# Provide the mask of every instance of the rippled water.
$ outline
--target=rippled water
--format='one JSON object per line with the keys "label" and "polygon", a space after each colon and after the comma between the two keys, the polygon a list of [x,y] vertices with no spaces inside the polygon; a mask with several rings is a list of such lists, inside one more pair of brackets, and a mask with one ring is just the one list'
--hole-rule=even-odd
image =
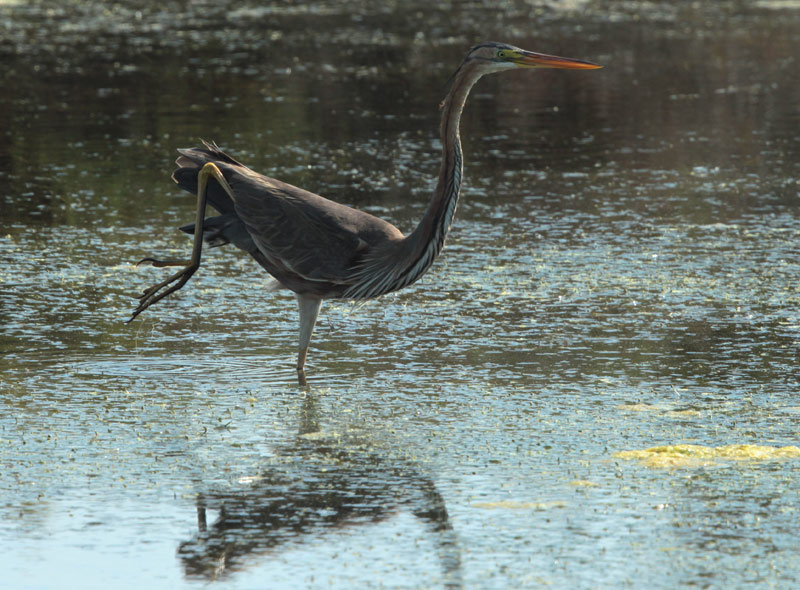
{"label": "rippled water", "polygon": [[[0,562],[8,588],[318,588],[788,588],[800,583],[799,460],[730,458],[711,449],[728,445],[798,446],[800,333],[800,102],[796,50],[800,36],[800,6],[795,2],[574,2],[317,4],[0,2],[0,181],[0,524]],[[267,278],[252,261],[229,249],[213,250],[187,287],[126,325],[136,294],[167,272],[130,264],[145,255],[184,256],[191,244],[175,227],[193,219],[194,202],[169,180],[176,149],[210,138],[256,169],[379,215],[408,231],[423,213],[438,170],[437,107],[449,76],[468,47],[486,38],[603,63],[597,72],[518,72],[481,80],[463,114],[466,185],[446,251],[423,280],[402,292],[364,305],[326,304],[312,343],[304,388],[294,374],[297,316],[292,297],[264,292]],[[681,443],[707,447],[703,460],[666,467],[624,458],[621,452]]]}

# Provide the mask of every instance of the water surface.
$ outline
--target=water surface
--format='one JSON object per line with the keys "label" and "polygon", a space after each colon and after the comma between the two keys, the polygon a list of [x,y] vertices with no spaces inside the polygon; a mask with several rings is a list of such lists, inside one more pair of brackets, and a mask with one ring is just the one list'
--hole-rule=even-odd
{"label": "water surface", "polygon": [[[786,588],[800,581],[797,459],[717,459],[660,469],[615,453],[675,444],[798,446],[800,327],[800,100],[797,67],[800,9],[791,2],[648,3],[582,1],[563,3],[332,3],[278,4],[2,3],[0,130],[0,255],[0,563],[10,588],[319,588]],[[465,190],[444,255],[417,285],[372,303],[326,305],[311,345],[306,389],[294,375],[297,317],[292,297],[264,292],[267,279],[254,262],[228,248],[207,252],[202,269],[182,291],[126,325],[136,294],[167,271],[131,265],[145,255],[184,256],[191,244],[175,227],[193,219],[193,196],[180,193],[169,179],[176,150],[209,138],[258,170],[381,216],[408,232],[424,212],[438,166],[438,108],[448,78],[469,46],[486,38],[602,63],[604,70],[517,72],[481,80],[464,112]]]}

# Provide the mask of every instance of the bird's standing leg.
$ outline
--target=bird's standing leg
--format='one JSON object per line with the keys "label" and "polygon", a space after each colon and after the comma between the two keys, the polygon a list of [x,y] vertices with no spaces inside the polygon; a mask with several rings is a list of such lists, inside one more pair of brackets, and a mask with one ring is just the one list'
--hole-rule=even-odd
{"label": "bird's standing leg", "polygon": [[[162,261],[151,258],[145,258],[138,263],[149,262],[156,267],[185,265],[185,267],[164,281],[147,289],[139,298],[140,302],[128,322],[132,321],[139,314],[153,304],[181,288],[187,282],[200,266],[203,237],[203,228],[207,198],[207,186],[209,177],[214,178],[233,199],[233,191],[219,169],[215,164],[209,162],[205,164],[198,174],[197,205],[194,238],[191,260],[185,261]],[[175,283],[165,290],[160,292],[166,286]]]}
{"label": "bird's standing leg", "polygon": [[299,354],[297,365],[297,371],[302,383],[304,379],[304,366],[311,338],[321,305],[322,300],[318,298],[312,298],[297,294],[296,297],[298,302],[300,314]]}

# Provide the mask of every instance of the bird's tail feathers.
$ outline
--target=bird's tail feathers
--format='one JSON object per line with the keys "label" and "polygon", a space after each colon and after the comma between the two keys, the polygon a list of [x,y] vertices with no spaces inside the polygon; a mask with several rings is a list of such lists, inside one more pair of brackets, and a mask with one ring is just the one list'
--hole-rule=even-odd
{"label": "bird's tail feathers", "polygon": [[[188,192],[196,194],[198,184],[197,179],[199,172],[203,165],[210,162],[217,164],[226,177],[232,172],[231,168],[239,167],[244,168],[246,167],[221,150],[215,143],[203,141],[204,148],[190,148],[177,150],[180,154],[175,163],[179,166],[173,173],[172,178],[180,187]],[[218,183],[211,181],[208,185],[208,191],[207,195],[209,203],[222,214],[235,214],[234,205],[231,199]]]}
{"label": "bird's tail feathers", "polygon": [[[234,214],[225,214],[218,216],[206,218],[203,223],[203,240],[211,247],[217,247],[231,244],[247,252],[258,250],[256,246],[242,221]],[[194,235],[195,231],[195,224],[191,223],[178,228],[187,234]]]}

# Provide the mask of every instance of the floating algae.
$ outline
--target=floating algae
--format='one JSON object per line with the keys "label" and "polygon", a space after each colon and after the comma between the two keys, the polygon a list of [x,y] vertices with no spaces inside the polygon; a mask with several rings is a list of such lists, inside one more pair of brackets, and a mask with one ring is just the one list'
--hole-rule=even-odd
{"label": "floating algae", "polygon": [[544,502],[531,502],[515,501],[505,500],[507,501],[483,502],[477,502],[472,504],[473,507],[483,509],[499,509],[522,510],[547,510],[555,508],[563,508],[567,506],[566,502],[557,500]]}
{"label": "floating algae", "polygon": [[615,453],[614,457],[622,459],[634,459],[638,460],[648,467],[658,468],[673,467],[700,467],[718,464],[728,461],[757,461],[781,459],[800,458],[800,448],[793,446],[777,447],[747,444],[730,445],[715,447],[710,447],[699,445],[682,444],[661,446],[641,450],[623,451]]}
{"label": "floating algae", "polygon": [[575,487],[583,487],[588,488],[592,487],[596,487],[600,484],[587,480],[573,480],[568,484]]}

